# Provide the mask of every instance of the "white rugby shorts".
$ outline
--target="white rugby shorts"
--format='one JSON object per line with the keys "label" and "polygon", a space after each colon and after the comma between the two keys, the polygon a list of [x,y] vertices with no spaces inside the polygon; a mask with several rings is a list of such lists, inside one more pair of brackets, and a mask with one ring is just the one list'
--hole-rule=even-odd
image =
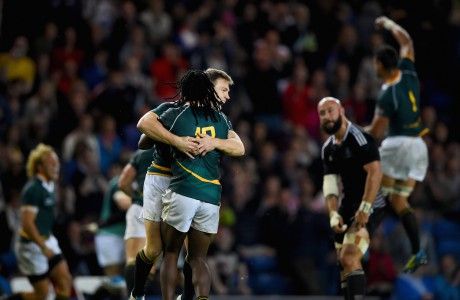
{"label": "white rugby shorts", "polygon": [[380,148],[381,164],[383,174],[395,179],[403,180],[412,179],[419,181],[423,181],[427,171],[429,158],[426,144],[421,137],[397,136],[385,138],[382,143]]}

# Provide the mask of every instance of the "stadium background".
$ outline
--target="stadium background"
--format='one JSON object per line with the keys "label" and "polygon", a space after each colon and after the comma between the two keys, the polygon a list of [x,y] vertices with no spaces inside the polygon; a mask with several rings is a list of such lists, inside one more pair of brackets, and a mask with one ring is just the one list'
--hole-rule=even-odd
{"label": "stadium background", "polygon": [[[135,126],[140,116],[175,93],[172,84],[186,69],[214,67],[224,69],[234,78],[230,102],[225,109],[246,146],[247,154],[243,159],[224,161],[221,229],[210,254],[222,278],[223,286],[212,286],[215,294],[335,295],[337,291],[337,270],[327,217],[320,190],[322,176],[319,151],[322,140],[316,110],[317,101],[328,94],[340,98],[350,119],[362,125],[370,123],[379,85],[372,68],[371,51],[385,41],[395,44],[388,34],[374,31],[373,20],[384,13],[407,29],[414,41],[417,68],[422,86],[422,116],[431,133],[428,138],[430,166],[426,180],[416,188],[411,200],[421,226],[422,244],[428,251],[430,263],[412,275],[401,275],[400,270],[409,255],[409,245],[398,221],[390,215],[373,238],[370,253],[366,260],[369,290],[379,294],[393,293],[398,299],[460,299],[460,146],[459,142],[460,88],[458,73],[460,65],[460,1],[352,1],[318,0],[305,1],[183,0],[118,1],[114,0],[81,0],[5,1],[1,3],[0,72],[0,169],[1,176],[0,211],[0,271],[5,285],[17,273],[12,246],[18,222],[21,189],[26,180],[25,161],[30,150],[39,142],[49,143],[56,148],[62,160],[56,233],[74,276],[102,274],[95,257],[92,236],[81,229],[98,218],[103,194],[111,177],[118,173],[136,147],[139,135]],[[250,289],[240,287],[246,282]]]}

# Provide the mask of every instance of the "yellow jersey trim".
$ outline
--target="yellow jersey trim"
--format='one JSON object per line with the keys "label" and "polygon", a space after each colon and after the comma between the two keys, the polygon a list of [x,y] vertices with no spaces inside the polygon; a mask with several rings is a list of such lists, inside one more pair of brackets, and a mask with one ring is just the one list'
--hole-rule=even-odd
{"label": "yellow jersey trim", "polygon": [[151,164],[151,167],[153,167],[163,171],[170,172],[171,170],[171,168],[169,168],[155,164],[153,161]]}
{"label": "yellow jersey trim", "polygon": [[424,128],[419,134],[420,137],[422,137],[426,135],[430,132],[430,129],[428,128]]}
{"label": "yellow jersey trim", "polygon": [[179,166],[187,172],[199,180],[203,182],[209,183],[217,185],[221,185],[219,179],[211,180],[204,178],[201,176],[188,169],[180,163],[181,162],[176,161]]}
{"label": "yellow jersey trim", "polygon": [[148,171],[147,174],[148,175],[157,175],[167,177],[171,177],[171,175],[157,172]]}

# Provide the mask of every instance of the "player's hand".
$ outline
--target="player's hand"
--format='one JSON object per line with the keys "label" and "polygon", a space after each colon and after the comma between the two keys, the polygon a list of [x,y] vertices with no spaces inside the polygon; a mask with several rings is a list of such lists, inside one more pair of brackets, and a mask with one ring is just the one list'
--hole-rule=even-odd
{"label": "player's hand", "polygon": [[214,150],[215,148],[215,139],[210,136],[206,134],[199,134],[198,145],[198,154],[203,156],[207,153]]}
{"label": "player's hand", "polygon": [[54,252],[48,247],[45,244],[45,246],[41,248],[42,253],[49,259],[50,259],[54,256]]}
{"label": "player's hand", "polygon": [[348,226],[345,224],[344,224],[342,216],[339,215],[336,211],[332,211],[330,214],[330,225],[334,232],[338,233],[342,233],[346,231]]}
{"label": "player's hand", "polygon": [[364,212],[360,210],[358,210],[355,215],[355,222],[354,222],[358,230],[359,229],[365,227],[368,222],[369,218],[369,214]]}
{"label": "player's hand", "polygon": [[176,148],[180,151],[187,155],[189,158],[194,159],[194,154],[197,153],[198,149],[198,139],[193,137],[185,136],[183,137],[178,137],[175,141],[173,145]]}
{"label": "player's hand", "polygon": [[395,23],[394,21],[385,16],[381,16],[377,18],[376,17],[375,24],[376,29],[385,29],[389,30]]}

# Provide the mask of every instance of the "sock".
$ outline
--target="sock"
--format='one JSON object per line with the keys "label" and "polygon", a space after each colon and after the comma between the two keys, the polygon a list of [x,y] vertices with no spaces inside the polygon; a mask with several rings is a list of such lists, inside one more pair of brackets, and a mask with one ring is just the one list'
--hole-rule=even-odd
{"label": "sock", "polygon": [[200,296],[196,297],[196,300],[207,300],[210,298],[207,296]]}
{"label": "sock", "polygon": [[126,282],[127,288],[128,291],[132,291],[134,287],[134,281],[136,266],[135,267],[135,262],[129,262],[125,267],[124,273]]}
{"label": "sock", "polygon": [[55,300],[66,300],[70,299],[70,297],[61,295],[56,295],[55,298]]}
{"label": "sock", "polygon": [[365,275],[363,270],[356,270],[351,272],[346,276],[347,284],[348,299],[352,300],[363,299],[364,299],[365,294],[366,280]]}
{"label": "sock", "polygon": [[144,289],[147,277],[153,265],[153,264],[146,256],[143,249],[136,255],[134,278],[134,286],[132,292],[132,296],[144,296]]}
{"label": "sock", "polygon": [[418,227],[417,222],[415,216],[410,208],[406,208],[400,215],[400,218],[407,235],[410,241],[411,246],[412,250],[412,254],[416,254],[420,249],[420,240]]}
{"label": "sock", "polygon": [[148,294],[154,294],[158,293],[158,282],[157,282],[155,274],[149,273],[146,280],[145,289],[145,293]]}
{"label": "sock", "polygon": [[5,299],[7,300],[21,300],[23,299],[20,293],[17,293],[13,294],[10,296]]}
{"label": "sock", "polygon": [[345,300],[349,300],[347,289],[347,281],[345,278],[342,282],[341,280],[341,293],[343,296]]}
{"label": "sock", "polygon": [[192,280],[192,271],[191,267],[187,261],[185,259],[183,268],[184,282],[184,287],[182,296],[181,300],[193,300],[194,292],[194,288]]}

